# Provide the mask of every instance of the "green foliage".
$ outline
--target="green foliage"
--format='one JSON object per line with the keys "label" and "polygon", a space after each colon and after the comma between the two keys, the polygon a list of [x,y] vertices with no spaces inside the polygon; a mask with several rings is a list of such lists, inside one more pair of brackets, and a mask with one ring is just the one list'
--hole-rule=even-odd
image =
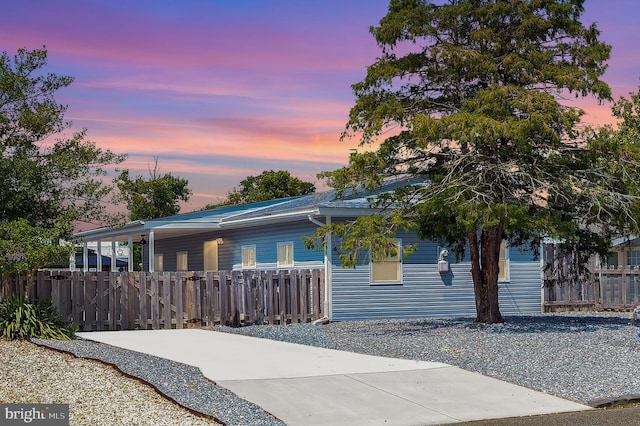
{"label": "green foliage", "polygon": [[0,301],[0,328],[1,338],[9,340],[39,338],[49,339],[68,340],[72,339],[77,330],[75,326],[69,326],[64,323],[50,300],[37,300],[33,302],[28,302],[23,295],[15,294],[8,298]]}
{"label": "green foliage", "polygon": [[[325,237],[327,232],[331,232],[337,241],[341,241],[339,257],[343,266],[353,268],[360,262],[377,261],[382,261],[386,258],[397,255],[397,246],[395,238],[396,234],[399,230],[408,231],[410,227],[406,220],[399,217],[394,211],[389,216],[375,215],[363,217],[356,221],[345,223],[335,223],[317,229],[313,237],[304,237],[303,241],[307,249],[326,249],[326,242]],[[402,247],[403,256],[407,257],[417,249],[416,244],[407,244]]]}
{"label": "green foliage", "polygon": [[126,202],[129,212],[129,220],[143,220],[174,215],[180,212],[180,201],[188,201],[192,193],[188,186],[188,180],[176,177],[169,173],[160,176],[158,165],[156,157],[154,170],[149,169],[150,178],[148,180],[138,175],[132,180],[128,170],[123,170],[115,180],[120,193],[117,199]]}
{"label": "green foliage", "polygon": [[68,261],[73,249],[71,245],[63,245],[57,244],[59,238],[69,233],[66,228],[43,228],[31,226],[25,218],[11,221],[0,221],[0,275],[10,275],[29,272],[44,265],[55,263],[64,263]]}
{"label": "green foliage", "polygon": [[298,178],[294,177],[287,171],[280,170],[276,171],[271,170],[269,171],[263,171],[259,176],[249,176],[240,182],[240,188],[230,192],[226,201],[219,205],[214,205],[206,206],[204,209],[214,208],[226,205],[232,205],[245,204],[308,194],[314,193],[316,189],[313,183],[303,181]]}
{"label": "green foliage", "polygon": [[[561,104],[559,99],[570,94],[609,100],[612,95],[607,84],[601,80],[612,48],[599,40],[598,28],[581,24],[584,0],[499,1],[483,0],[455,0],[440,6],[425,0],[391,0],[387,15],[371,30],[383,54],[368,68],[366,78],[352,86],[356,97],[343,137],[359,136],[362,146],[380,142],[378,150],[351,155],[348,167],[321,175],[342,194],[351,190],[374,189],[390,178],[411,177],[423,181],[377,198],[373,205],[394,205],[407,223],[416,226],[419,236],[445,242],[459,255],[470,245],[479,321],[501,321],[497,303],[497,258],[480,256],[480,252],[495,253],[502,237],[513,247],[529,245],[536,250],[544,236],[562,239],[579,267],[594,250],[605,251],[611,236],[639,231],[635,219],[640,173],[635,103],[620,102],[615,111],[628,122],[617,131],[611,128],[597,131],[579,126],[582,110]],[[344,230],[343,249],[354,255],[358,245],[349,240],[361,240],[359,224],[352,224],[353,234]],[[486,316],[488,303],[492,313]]]}
{"label": "green foliage", "polygon": [[[74,222],[109,221],[109,216],[105,212],[103,201],[113,188],[106,180],[105,167],[123,161],[125,156],[102,150],[86,138],[86,129],[69,135],[71,123],[63,120],[67,107],[56,102],[54,93],[72,84],[73,78],[45,72],[47,53],[44,48],[33,50],[19,49],[13,59],[4,51],[0,56],[0,175],[3,183],[0,187],[0,222],[2,227],[0,265],[1,271],[14,271],[43,266],[59,258],[67,249],[54,247],[60,238],[70,237]],[[23,260],[23,266],[14,261],[19,258]]]}

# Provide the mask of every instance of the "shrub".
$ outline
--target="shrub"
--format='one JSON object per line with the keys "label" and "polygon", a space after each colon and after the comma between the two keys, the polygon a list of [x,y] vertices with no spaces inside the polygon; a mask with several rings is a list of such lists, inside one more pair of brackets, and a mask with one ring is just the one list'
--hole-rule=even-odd
{"label": "shrub", "polygon": [[78,327],[68,325],[64,323],[50,300],[46,299],[31,302],[27,301],[23,295],[15,294],[0,302],[0,333],[2,338],[9,340],[14,340],[18,339],[29,340],[32,338],[42,338],[64,340],[70,340],[74,335]]}

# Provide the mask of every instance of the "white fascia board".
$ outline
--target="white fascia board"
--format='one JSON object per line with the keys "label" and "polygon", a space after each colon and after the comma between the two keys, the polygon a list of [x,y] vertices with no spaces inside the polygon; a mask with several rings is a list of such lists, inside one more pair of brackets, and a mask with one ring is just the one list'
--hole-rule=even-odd
{"label": "white fascia board", "polygon": [[243,227],[241,226],[247,225],[274,222],[280,222],[295,218],[307,218],[308,215],[317,215],[319,211],[315,208],[310,209],[305,209],[301,210],[275,214],[235,220],[233,219],[220,221],[219,228]]}
{"label": "white fascia board", "polygon": [[102,228],[86,231],[79,232],[74,234],[74,238],[78,239],[81,241],[95,241],[126,236],[138,233],[143,233],[150,227],[143,222],[135,224],[128,224],[123,227],[111,228]]}
{"label": "white fascia board", "polygon": [[327,207],[319,209],[317,214],[321,216],[343,217],[366,216],[383,213],[391,210],[390,209],[370,208],[336,208]]}
{"label": "white fascia board", "polygon": [[201,229],[205,230],[214,229],[220,229],[219,223],[215,222],[173,222],[157,226],[153,226],[153,229],[159,230],[178,229]]}

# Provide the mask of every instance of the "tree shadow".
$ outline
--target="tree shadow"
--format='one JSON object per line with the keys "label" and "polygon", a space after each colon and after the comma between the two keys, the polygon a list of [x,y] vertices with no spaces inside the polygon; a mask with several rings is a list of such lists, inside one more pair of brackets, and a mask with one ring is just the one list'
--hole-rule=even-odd
{"label": "tree shadow", "polygon": [[494,324],[476,323],[472,317],[462,317],[446,319],[431,318],[375,320],[350,322],[342,328],[339,323],[333,323],[334,332],[341,333],[357,333],[366,331],[366,334],[371,336],[382,335],[411,336],[450,329],[455,330],[475,331],[494,334],[567,333],[593,332],[604,329],[617,330],[630,326],[640,328],[640,323],[632,322],[630,313],[627,315],[611,316],[564,314],[540,314],[507,316],[504,323]]}

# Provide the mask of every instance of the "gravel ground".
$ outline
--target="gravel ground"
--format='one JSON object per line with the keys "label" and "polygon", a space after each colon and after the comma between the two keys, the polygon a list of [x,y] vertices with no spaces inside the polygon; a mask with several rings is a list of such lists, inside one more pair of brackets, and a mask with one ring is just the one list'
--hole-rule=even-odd
{"label": "gravel ground", "polygon": [[[136,377],[153,386],[163,395],[175,401],[182,406],[204,414],[212,416],[227,425],[260,426],[283,425],[258,406],[242,399],[226,389],[216,385],[204,377],[198,368],[165,359],[82,339],[67,341],[33,339],[35,343],[72,353],[79,357],[95,359],[117,366],[123,373]],[[107,424],[102,421],[95,424]]]}
{"label": "gravel ground", "polygon": [[572,313],[559,315],[550,314],[507,317],[504,324],[487,325],[474,323],[472,318],[447,319],[381,320],[340,322],[321,326],[302,324],[282,326],[256,326],[241,328],[221,327],[223,331],[290,342],[381,356],[442,362],[582,403],[589,403],[599,399],[637,394],[640,399],[640,323],[631,322],[631,313]]}
{"label": "gravel ground", "polygon": [[205,425],[218,424],[214,419],[197,416],[162,397],[150,387],[145,385],[134,379],[126,377],[111,367],[95,362],[78,358],[51,350],[41,348],[29,342],[0,340],[0,403],[58,404],[69,404],[70,425]]}
{"label": "gravel ground", "polygon": [[[297,324],[282,326],[253,326],[241,328],[217,327],[213,330],[381,356],[443,362],[582,403],[625,395],[640,395],[640,324],[631,321],[631,313],[571,313],[559,315],[548,314],[507,317],[504,324],[487,325],[474,323],[472,318],[444,319],[384,320],[338,322],[320,326]],[[126,373],[143,379],[180,404],[211,415],[227,424],[250,425],[264,425],[281,424],[258,407],[241,399],[232,393],[204,379],[197,369],[178,363],[89,341],[77,340],[70,342],[38,341],[85,357],[101,359],[116,365]]]}

